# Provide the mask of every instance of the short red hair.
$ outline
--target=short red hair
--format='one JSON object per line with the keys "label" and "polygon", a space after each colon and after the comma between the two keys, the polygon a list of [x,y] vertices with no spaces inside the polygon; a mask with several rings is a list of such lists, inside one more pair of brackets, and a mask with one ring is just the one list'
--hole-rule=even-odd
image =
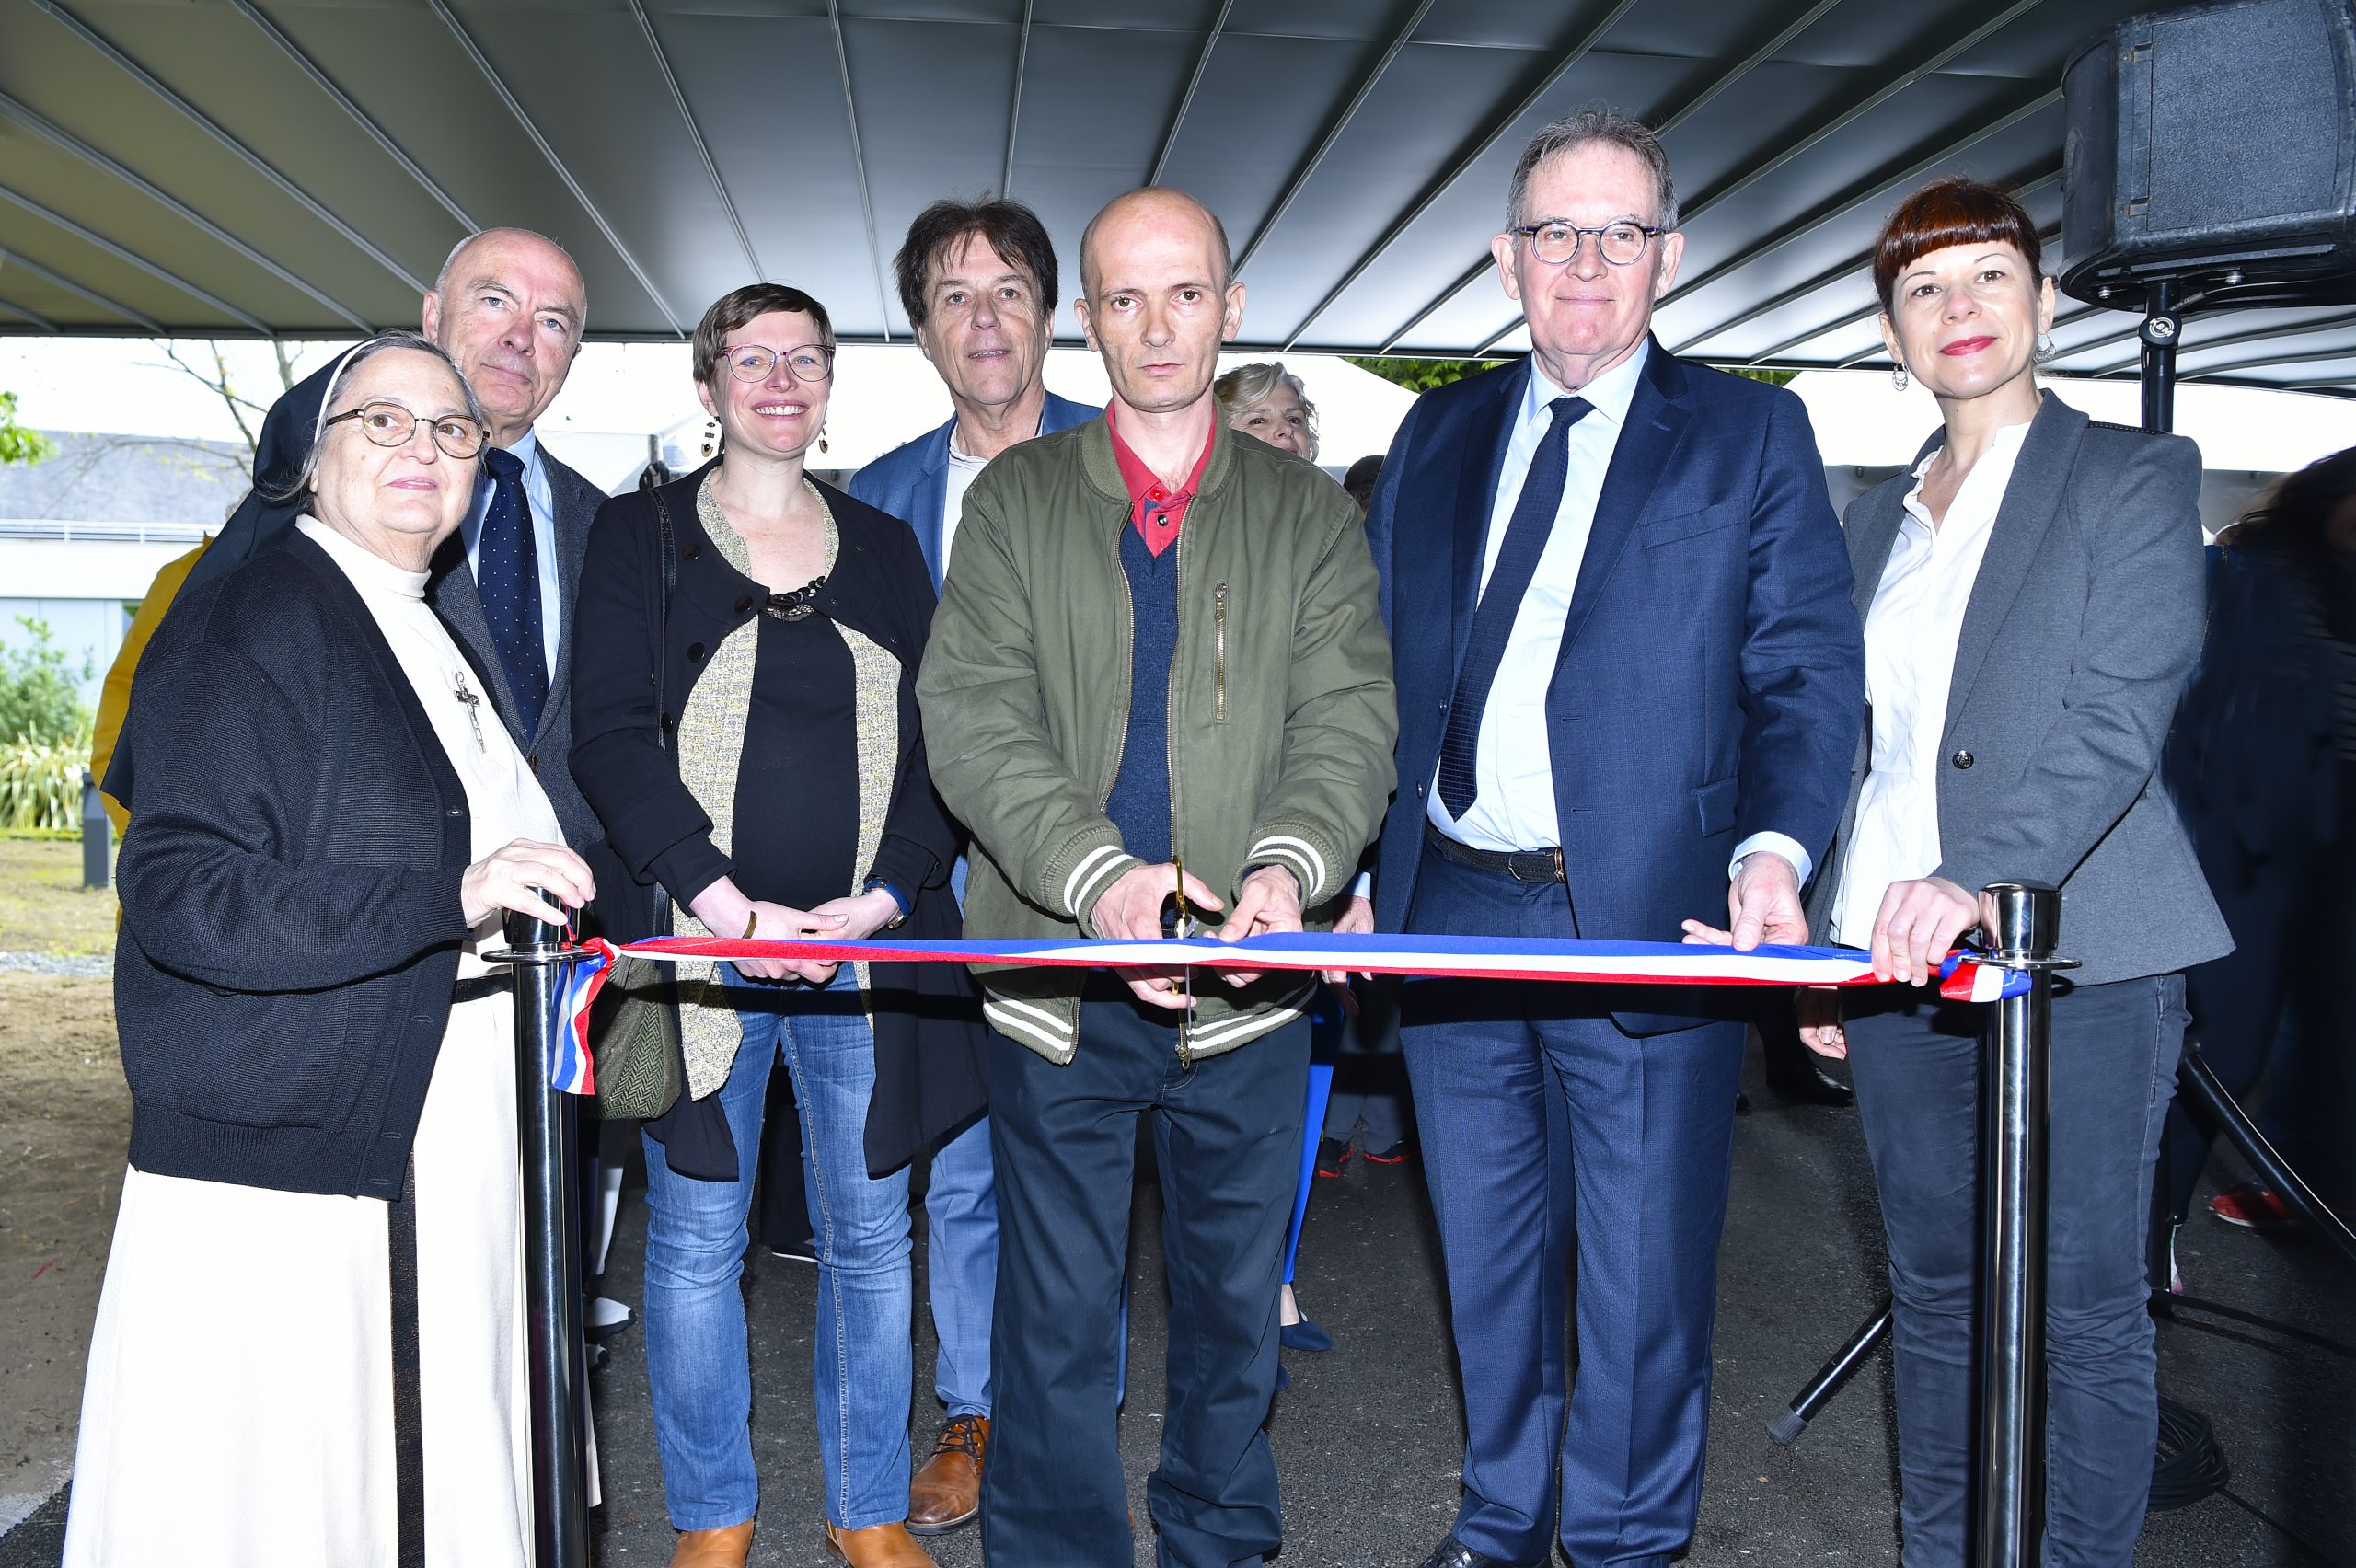
{"label": "short red hair", "polygon": [[1872,271],[1877,295],[1885,312],[1890,311],[1897,281],[1911,265],[1927,253],[1952,246],[1997,242],[2013,245],[2028,262],[2032,285],[2042,278],[2039,240],[2036,224],[2019,200],[2006,189],[1966,178],[1951,177],[1932,182],[1907,198],[1885,222],[1874,248]]}

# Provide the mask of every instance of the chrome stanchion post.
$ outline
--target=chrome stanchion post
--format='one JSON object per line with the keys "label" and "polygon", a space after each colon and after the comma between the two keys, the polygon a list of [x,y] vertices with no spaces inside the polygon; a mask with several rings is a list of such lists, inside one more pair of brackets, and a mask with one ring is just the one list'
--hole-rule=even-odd
{"label": "chrome stanchion post", "polygon": [[525,1298],[531,1419],[537,1568],[588,1568],[585,1357],[582,1308],[583,1276],[577,1244],[577,1115],[570,1096],[549,1087],[546,1051],[557,1020],[565,975],[574,959],[559,928],[511,912],[503,918],[507,951],[484,955],[489,962],[509,964],[515,989],[517,1099],[524,1196]]}
{"label": "chrome stanchion post", "polygon": [[1982,893],[1981,925],[1995,948],[1987,962],[2030,977],[2026,994],[2001,998],[1991,1009],[1983,1098],[1984,1216],[1980,1277],[1977,1543],[1977,1568],[2033,1568],[2040,1561],[2046,1484],[2045,1291],[2048,1201],[2047,1170],[2052,971],[2072,963],[2054,956],[2062,899],[2057,890],[2038,882],[2002,882]]}

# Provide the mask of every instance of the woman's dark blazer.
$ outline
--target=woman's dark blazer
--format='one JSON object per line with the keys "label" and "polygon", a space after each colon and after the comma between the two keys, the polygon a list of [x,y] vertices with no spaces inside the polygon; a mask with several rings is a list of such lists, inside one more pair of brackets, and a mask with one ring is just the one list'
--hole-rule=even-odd
{"label": "woman's dark blazer", "polygon": [[[1939,749],[1937,789],[1942,864],[1933,872],[1972,891],[2004,879],[2041,882],[2063,891],[2060,952],[2081,963],[2070,978],[2086,985],[2171,973],[2231,951],[2232,943],[2159,773],[2160,757],[2186,679],[2200,651],[2204,617],[2200,452],[2191,441],[2091,421],[2048,391],[2017,457],[1963,617]],[[1871,608],[1914,481],[1910,468],[1855,500],[1844,516],[1860,617]],[[1809,903],[1818,931],[1831,910],[1871,748],[1869,712],[1837,836]]]}
{"label": "woman's dark blazer", "polygon": [[471,824],[463,788],[394,652],[342,571],[311,540],[292,529],[233,572],[179,602],[144,654],[110,786],[133,812],[117,866],[123,917],[114,974],[121,1053],[134,1103],[130,1162],[143,1171],[313,1193],[398,1198],[449,1009],[464,928],[459,883],[470,859]]}
{"label": "woman's dark blazer", "polygon": [[[760,615],[768,590],[732,568],[697,520],[696,497],[711,464],[658,490],[624,494],[603,504],[592,526],[578,603],[573,670],[573,777],[637,884],[627,910],[599,897],[607,929],[634,936],[655,928],[654,881],[684,905],[733,867],[710,839],[711,822],[679,778],[669,742],[706,659],[732,631]],[[959,832],[931,789],[913,687],[936,597],[914,533],[907,524],[821,483],[840,535],[837,559],[814,604],[819,612],[868,638],[900,660],[899,774],[872,872],[911,896],[914,908],[894,937],[958,937],[963,924],[947,880],[959,850]],[[894,1170],[979,1113],[986,1100],[979,998],[963,964],[872,964],[877,1076],[864,1137],[871,1172]],[[676,571],[664,652],[664,688],[658,704],[653,687],[661,573],[657,497],[669,510]],[[791,810],[791,791],[780,791],[777,809]]]}

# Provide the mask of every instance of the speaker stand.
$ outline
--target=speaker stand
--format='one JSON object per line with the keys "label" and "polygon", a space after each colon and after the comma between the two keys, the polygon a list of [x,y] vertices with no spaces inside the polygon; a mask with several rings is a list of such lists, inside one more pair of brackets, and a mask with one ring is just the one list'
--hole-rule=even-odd
{"label": "speaker stand", "polygon": [[2183,326],[2177,280],[2159,277],[2146,286],[2146,316],[2140,329],[2142,425],[2146,432],[2165,434],[2173,431],[2177,350]]}

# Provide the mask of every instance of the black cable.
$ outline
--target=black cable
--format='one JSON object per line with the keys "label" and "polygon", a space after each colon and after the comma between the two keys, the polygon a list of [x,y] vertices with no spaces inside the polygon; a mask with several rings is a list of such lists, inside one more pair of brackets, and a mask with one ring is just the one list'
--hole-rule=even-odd
{"label": "black cable", "polygon": [[2165,1314],[2180,1309],[2215,1315],[2275,1332],[2343,1357],[2356,1358],[2356,1347],[2321,1334],[2224,1304],[2175,1293],[2155,1293],[2154,1300]]}
{"label": "black cable", "polygon": [[2221,1495],[2280,1534],[2305,1559],[2321,1568],[2349,1568],[2345,1562],[2320,1550],[2271,1515],[2229,1487],[2222,1489]]}
{"label": "black cable", "polygon": [[2206,1416],[2199,1411],[2162,1395],[2159,1401],[2159,1436],[2149,1505],[2154,1511],[2167,1511],[2190,1505],[2225,1488],[2231,1480],[2230,1467]]}

